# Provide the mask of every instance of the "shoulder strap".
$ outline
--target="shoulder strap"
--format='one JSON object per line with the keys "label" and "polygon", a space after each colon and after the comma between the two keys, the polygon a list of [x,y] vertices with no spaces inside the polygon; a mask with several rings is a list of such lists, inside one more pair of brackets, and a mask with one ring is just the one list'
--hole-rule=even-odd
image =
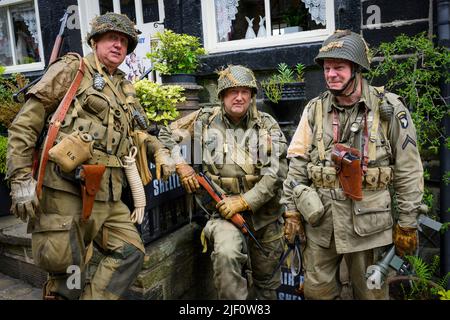
{"label": "shoulder strap", "polygon": [[[373,87],[378,93],[377,98],[378,96],[378,102],[375,106],[373,112],[373,119],[372,126],[369,139],[368,148],[368,158],[369,162],[376,160],[376,143],[379,125],[380,123],[380,113],[379,109],[384,99],[384,87]],[[383,120],[382,125],[382,129],[386,137],[387,129],[387,122]]]}
{"label": "shoulder strap", "polygon": [[323,108],[322,99],[321,97],[316,101],[315,106],[315,121],[317,128],[318,151],[320,160],[323,161],[325,160],[325,148],[323,138]]}
{"label": "shoulder strap", "polygon": [[75,77],[65,95],[61,101],[57,109],[54,113],[52,117],[50,122],[48,132],[44,144],[43,150],[41,156],[38,174],[36,191],[39,198],[41,197],[43,179],[47,162],[48,162],[48,150],[52,147],[55,140],[59,131],[61,123],[64,119],[84,75],[84,64],[83,60],[80,55],[76,53],[72,53],[80,60],[80,64]]}

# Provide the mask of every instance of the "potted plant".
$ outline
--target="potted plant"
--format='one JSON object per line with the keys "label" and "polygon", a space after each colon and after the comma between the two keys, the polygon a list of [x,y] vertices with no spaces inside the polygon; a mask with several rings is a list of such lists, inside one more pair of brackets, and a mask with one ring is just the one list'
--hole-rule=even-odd
{"label": "potted plant", "polygon": [[295,122],[301,111],[300,109],[301,101],[305,99],[305,86],[304,77],[305,67],[302,63],[298,63],[294,68],[290,68],[286,63],[278,63],[277,72],[267,79],[262,81],[261,85],[263,89],[264,97],[264,102],[271,105],[272,109],[280,122],[286,124]]}
{"label": "potted plant", "polygon": [[199,65],[199,56],[206,54],[205,49],[201,46],[199,38],[191,35],[174,33],[172,30],[167,29],[162,32],[155,33],[157,41],[152,41],[152,51],[146,55],[153,62],[153,69],[159,72],[163,83],[180,85],[185,89],[184,93],[186,100],[178,105],[178,109],[183,110],[182,113],[187,114],[199,108],[199,92],[204,88],[197,84],[195,78],[195,73]]}
{"label": "potted plant", "polygon": [[306,11],[301,8],[296,7],[292,7],[288,10],[287,10],[283,16],[283,21],[287,23],[287,27],[284,28],[284,33],[286,34],[288,33],[299,32],[304,30],[303,25],[305,24],[306,12]]}
{"label": "potted plant", "polygon": [[[191,82],[195,83],[195,78],[194,73],[196,72],[199,65],[199,56],[206,54],[205,49],[201,47],[200,41],[197,37],[185,34],[178,34],[167,28],[164,32],[157,32],[156,35],[157,41],[152,42],[152,51],[146,55],[152,61],[154,70],[158,71],[161,75],[163,83],[172,82],[180,83],[181,82]],[[176,75],[180,78],[167,77]]]}
{"label": "potted plant", "polygon": [[179,112],[177,109],[177,104],[184,102],[186,98],[183,96],[184,88],[178,85],[162,85],[147,79],[136,81],[134,84],[137,96],[142,106],[145,110],[148,118],[152,123],[167,125],[171,121],[175,120],[179,116]]}

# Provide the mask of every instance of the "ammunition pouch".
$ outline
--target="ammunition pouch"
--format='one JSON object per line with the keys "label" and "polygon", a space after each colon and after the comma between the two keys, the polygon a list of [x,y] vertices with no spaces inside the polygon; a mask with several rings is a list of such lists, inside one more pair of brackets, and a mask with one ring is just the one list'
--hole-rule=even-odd
{"label": "ammunition pouch", "polygon": [[68,173],[74,170],[75,168],[91,158],[93,154],[93,140],[91,135],[77,131],[76,131],[71,134],[66,136],[48,151],[49,159],[50,160],[58,164],[62,171]]}
{"label": "ammunition pouch", "polygon": [[106,168],[104,165],[83,165],[77,168],[76,177],[81,183],[81,190],[83,206],[82,209],[82,215],[81,220],[85,222],[89,219],[94,204],[96,193],[99,191],[100,187],[101,180]]}
{"label": "ammunition pouch", "polygon": [[262,176],[250,175],[246,175],[238,177],[224,177],[213,175],[208,173],[208,175],[214,183],[215,183],[220,187],[228,194],[241,194],[246,192],[253,188],[256,183],[260,180]]}
{"label": "ammunition pouch", "polygon": [[293,190],[293,199],[297,209],[305,219],[307,223],[314,227],[319,225],[320,221],[323,216],[325,212],[323,204],[318,193],[314,189],[309,187],[305,185],[299,184]]}
{"label": "ammunition pouch", "polygon": [[346,196],[356,201],[362,201],[362,176],[363,178],[361,163],[361,157],[360,153],[357,149],[345,146],[341,144],[335,144],[332,150],[331,158],[335,165],[336,172],[343,190]]}

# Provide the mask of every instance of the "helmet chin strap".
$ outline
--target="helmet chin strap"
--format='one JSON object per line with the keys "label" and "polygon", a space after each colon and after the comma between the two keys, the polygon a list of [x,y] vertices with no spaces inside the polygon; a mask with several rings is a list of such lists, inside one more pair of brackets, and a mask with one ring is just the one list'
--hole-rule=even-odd
{"label": "helmet chin strap", "polygon": [[[359,81],[358,77],[356,77],[357,72],[355,69],[354,65],[352,65],[352,73],[350,78],[347,82],[342,89],[331,89],[327,84],[327,88],[334,96],[347,97],[351,96],[356,90],[358,86]],[[351,92],[347,94],[343,94],[347,89],[353,82],[353,88]]]}

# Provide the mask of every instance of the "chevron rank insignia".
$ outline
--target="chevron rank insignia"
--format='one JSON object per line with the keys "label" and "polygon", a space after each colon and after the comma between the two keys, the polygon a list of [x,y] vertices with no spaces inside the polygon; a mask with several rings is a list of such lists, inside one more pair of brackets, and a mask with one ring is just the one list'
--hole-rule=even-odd
{"label": "chevron rank insignia", "polygon": [[405,111],[401,111],[396,115],[400,122],[402,128],[405,129],[408,127],[408,121],[407,116]]}
{"label": "chevron rank insignia", "polygon": [[416,146],[416,142],[408,135],[407,135],[402,145],[402,146],[403,151],[410,142],[415,148]]}

